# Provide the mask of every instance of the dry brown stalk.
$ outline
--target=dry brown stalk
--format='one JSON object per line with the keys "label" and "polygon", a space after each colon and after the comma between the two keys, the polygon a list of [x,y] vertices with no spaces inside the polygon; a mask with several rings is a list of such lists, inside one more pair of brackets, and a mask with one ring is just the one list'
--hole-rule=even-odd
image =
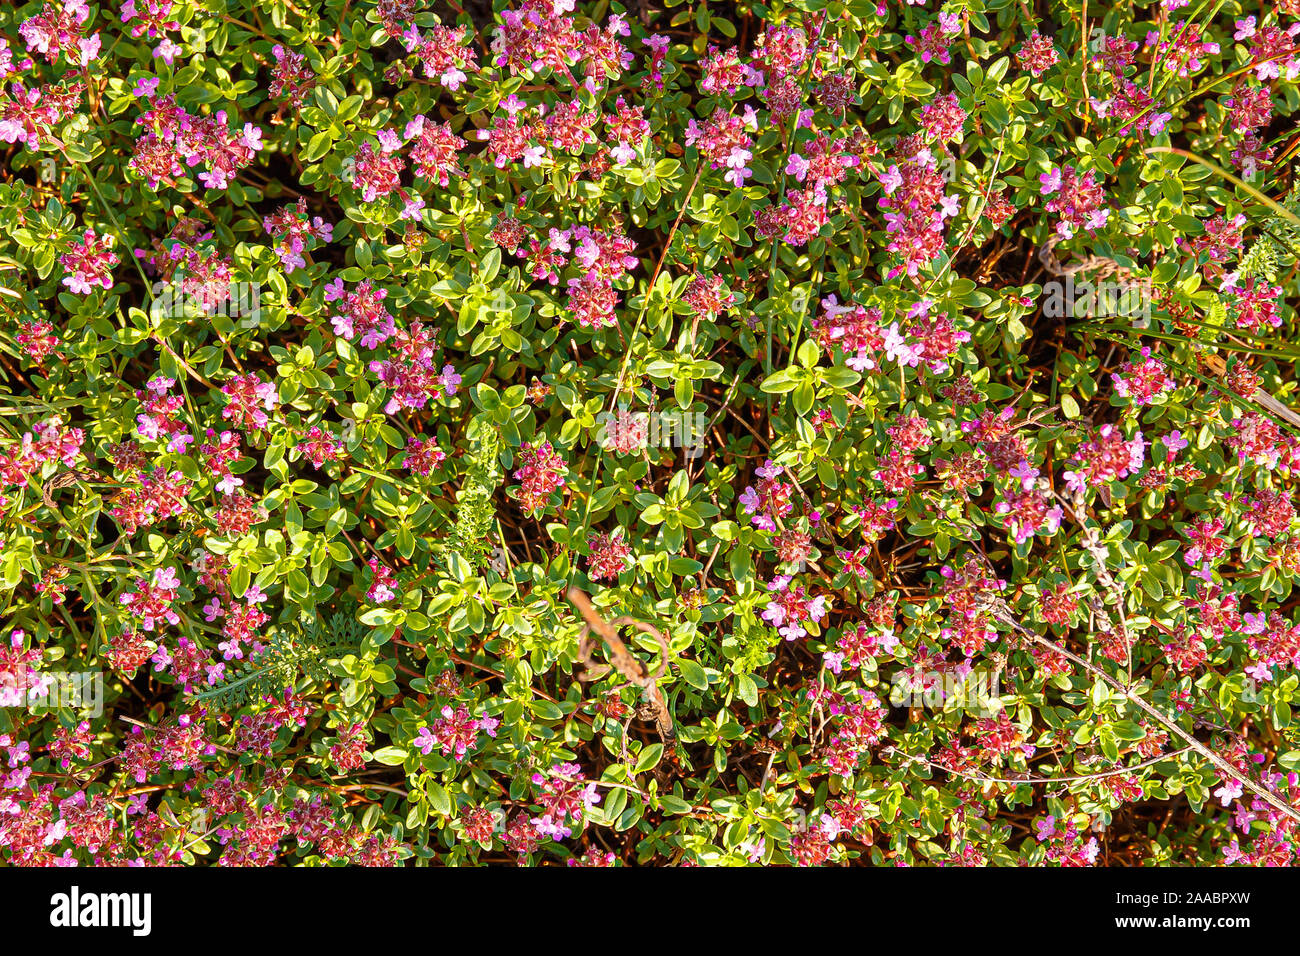
{"label": "dry brown stalk", "polygon": [[[566,596],[583,617],[585,623],[578,656],[587,669],[582,680],[596,680],[611,671],[611,665],[591,663],[591,654],[595,641],[592,636],[593,631],[608,647],[612,666],[630,683],[643,691],[646,699],[646,715],[653,718],[665,744],[670,744],[676,739],[672,716],[657,681],[667,670],[670,653],[668,642],[662,632],[651,624],[623,616],[607,622],[598,613],[585,593],[577,588],[570,588]],[[654,637],[661,648],[661,663],[652,674],[646,665],[633,655],[616,630],[623,625],[630,625]]]}

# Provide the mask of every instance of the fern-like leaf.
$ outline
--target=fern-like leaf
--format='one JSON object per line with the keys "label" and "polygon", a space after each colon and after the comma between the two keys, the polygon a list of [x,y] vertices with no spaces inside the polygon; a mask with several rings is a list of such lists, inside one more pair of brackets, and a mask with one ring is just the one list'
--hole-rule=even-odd
{"label": "fern-like leaf", "polygon": [[328,661],[359,649],[363,633],[362,626],[346,611],[336,611],[324,626],[318,617],[276,628],[263,652],[243,665],[241,670],[215,685],[191,695],[193,700],[222,711],[228,712],[268,696],[277,695],[297,681],[300,673],[319,683],[329,679]]}

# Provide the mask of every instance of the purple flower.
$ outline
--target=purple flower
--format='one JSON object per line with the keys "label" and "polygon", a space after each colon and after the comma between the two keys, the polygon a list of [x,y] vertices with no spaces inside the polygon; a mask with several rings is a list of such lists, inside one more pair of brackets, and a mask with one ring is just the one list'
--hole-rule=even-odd
{"label": "purple flower", "polygon": [[1141,431],[1138,431],[1128,445],[1130,455],[1129,464],[1129,470],[1135,472],[1141,468],[1145,459],[1145,453],[1147,444]]}
{"label": "purple flower", "polygon": [[890,195],[901,186],[903,182],[901,174],[896,165],[891,165],[879,178],[886,195]]}
{"label": "purple flower", "polygon": [[908,318],[923,318],[928,316],[930,311],[934,304],[933,300],[927,297],[923,297],[913,304],[909,309],[908,314]]}
{"label": "purple flower", "polygon": [[1219,798],[1222,806],[1225,807],[1229,806],[1232,801],[1240,797],[1244,791],[1240,781],[1234,779],[1226,782],[1217,789],[1213,791],[1213,795]]}
{"label": "purple flower", "polygon": [[[400,218],[405,220],[416,221],[420,220],[422,211],[426,205],[424,199],[417,194],[412,194],[406,198]],[[300,264],[305,265],[305,260],[300,260]]]}
{"label": "purple flower", "polygon": [[541,165],[545,158],[545,147],[538,145],[534,145],[528,147],[523,150],[523,163],[525,168],[533,168]]}
{"label": "purple flower", "polygon": [[162,42],[154,49],[153,54],[155,58],[161,58],[169,66],[173,65],[175,57],[184,51],[179,45],[169,38],[164,38]]}
{"label": "purple flower", "polygon": [[1033,485],[1039,475],[1039,470],[1031,465],[1027,460],[1022,459],[1017,465],[1012,467],[1009,471],[1009,475],[1021,479],[1023,490],[1029,490]]}
{"label": "purple flower", "polygon": [[759,836],[756,842],[745,841],[740,844],[737,849],[741,852],[746,854],[746,859],[752,863],[757,863],[762,860],[765,852],[766,844],[764,836]]}
{"label": "purple flower", "polygon": [[1263,683],[1272,682],[1273,676],[1269,663],[1261,661],[1248,666],[1243,669],[1250,677],[1259,682]]}
{"label": "purple flower", "polygon": [[153,583],[154,587],[169,590],[178,587],[180,582],[174,567],[156,569],[153,575]]}
{"label": "purple flower", "polygon": [[884,346],[887,358],[892,361],[898,361],[902,366],[915,367],[919,362],[919,357],[915,348],[906,344],[904,336],[900,333],[898,323],[894,322],[886,332],[884,339]]}
{"label": "purple flower", "polygon": [[425,755],[430,754],[433,748],[438,745],[438,741],[427,726],[422,726],[419,732],[413,742],[414,746],[418,749]]}
{"label": "purple flower", "polygon": [[1247,612],[1243,615],[1244,625],[1241,629],[1243,633],[1252,635],[1262,633],[1267,629],[1267,620],[1266,615],[1262,612],[1257,613]]}
{"label": "purple flower", "polygon": [[731,183],[738,188],[743,187],[747,178],[752,175],[752,170],[748,167],[733,167],[724,174],[724,180]]}

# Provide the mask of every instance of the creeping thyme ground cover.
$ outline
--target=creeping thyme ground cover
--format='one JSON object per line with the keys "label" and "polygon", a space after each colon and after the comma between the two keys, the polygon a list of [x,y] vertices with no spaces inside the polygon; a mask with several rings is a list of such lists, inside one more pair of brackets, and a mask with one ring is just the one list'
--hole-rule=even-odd
{"label": "creeping thyme ground cover", "polygon": [[1196,0],[1114,5],[1046,0],[774,0],[770,4],[695,0],[284,0],[50,0],[0,10],[0,603],[0,861],[22,865],[745,865],[1290,865],[1300,836],[1300,659],[1295,310],[1300,201],[1290,163],[1300,99],[1300,4]]}

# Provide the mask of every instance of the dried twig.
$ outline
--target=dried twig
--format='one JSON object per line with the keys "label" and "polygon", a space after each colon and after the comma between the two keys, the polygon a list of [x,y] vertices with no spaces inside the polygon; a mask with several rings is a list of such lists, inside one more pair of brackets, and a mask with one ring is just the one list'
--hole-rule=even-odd
{"label": "dried twig", "polygon": [[1018,778],[1014,777],[1002,778],[973,773],[950,767],[922,756],[905,754],[895,749],[893,753],[903,759],[916,763],[922,763],[932,768],[976,782],[984,784],[1013,785],[1030,785],[1084,783],[1134,772],[1164,762],[1174,760],[1192,750],[1190,745],[1174,751],[1162,753],[1152,758],[1131,766],[1119,766],[1111,769],[1090,774],[1080,774],[1054,777],[1026,775]]}
{"label": "dried twig", "polygon": [[[1072,515],[1081,530],[1081,544],[1093,559],[1098,580],[1111,592],[1115,599],[1118,628],[1125,647],[1125,683],[1129,682],[1132,665],[1132,652],[1133,642],[1127,627],[1127,598],[1123,588],[1111,574],[1106,565],[1109,554],[1107,546],[1103,543],[1097,527],[1087,525],[1084,519],[1085,509],[1081,492],[1076,492],[1073,501],[1056,491],[1055,496]],[[1090,608],[1099,618],[1110,620],[1102,601],[1095,601]]]}
{"label": "dried twig", "polygon": [[994,615],[1020,635],[1052,650],[1085,669],[1088,673],[1099,679],[1186,744],[1188,748],[1208,760],[1224,775],[1233,779],[1277,810],[1295,821],[1300,823],[1300,811],[1283,801],[1274,793],[1248,778],[1222,757],[1194,737],[1174,720],[1160,711],[1098,666],[1070,651],[1057,642],[1033,632],[1018,621],[1005,601],[999,597],[989,599],[988,606]]}
{"label": "dried twig", "polygon": [[1059,236],[1052,236],[1039,250],[1038,256],[1041,264],[1051,274],[1057,277],[1079,273],[1096,273],[1096,280],[1112,279],[1126,289],[1141,289],[1150,294],[1153,284],[1150,277],[1137,275],[1129,268],[1108,257],[1091,255],[1080,261],[1064,266],[1055,254],[1054,248],[1061,241]]}
{"label": "dried twig", "polygon": [[[1295,427],[1300,428],[1300,416],[1292,409],[1278,400],[1273,395],[1262,388],[1256,388],[1253,393],[1244,397],[1264,407],[1274,414],[1283,419]],[[1204,363],[1220,378],[1225,377],[1227,373],[1226,364],[1220,356],[1210,353],[1205,353],[1199,356]]]}
{"label": "dried twig", "polygon": [[[583,680],[597,680],[612,670],[610,665],[590,663],[594,642],[592,631],[602,639],[609,649],[612,667],[632,684],[642,689],[646,697],[647,714],[655,720],[660,735],[667,745],[675,741],[675,730],[671,714],[657,681],[667,670],[670,653],[667,638],[653,625],[627,617],[620,617],[607,623],[595,609],[586,594],[577,588],[570,588],[566,596],[584,618],[584,630],[579,649],[580,660],[587,667]],[[651,673],[646,665],[632,654],[617,632],[617,628],[628,624],[656,638],[661,650],[661,661],[657,670]]]}

